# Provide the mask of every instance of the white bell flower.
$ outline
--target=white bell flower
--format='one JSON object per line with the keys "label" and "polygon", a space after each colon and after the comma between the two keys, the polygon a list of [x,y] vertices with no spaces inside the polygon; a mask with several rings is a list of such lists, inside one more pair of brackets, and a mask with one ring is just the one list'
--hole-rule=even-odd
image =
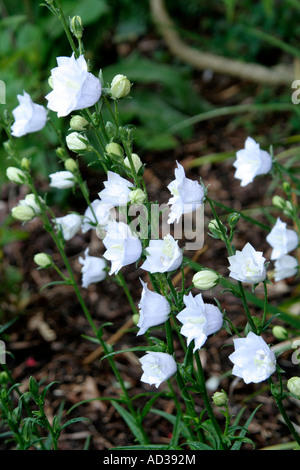
{"label": "white bell flower", "polygon": [[204,191],[201,185],[196,181],[190,179],[185,176],[184,167],[177,162],[177,169],[175,169],[175,179],[168,186],[169,191],[171,192],[172,196],[169,200],[168,204],[171,205],[171,211],[169,216],[168,223],[178,222],[181,216],[186,213],[194,212],[203,203]]}
{"label": "white bell flower", "polygon": [[296,275],[298,271],[299,265],[298,266],[298,261],[295,257],[288,255],[283,255],[282,257],[275,261],[274,266],[274,279],[276,282]]}
{"label": "white bell flower", "polygon": [[30,133],[36,132],[42,129],[46,125],[47,117],[47,110],[41,105],[34,103],[31,98],[29,94],[23,91],[23,95],[17,95],[18,100],[20,104],[12,111],[15,121],[11,128],[11,132],[12,136],[16,137],[20,137]]}
{"label": "white bell flower", "polygon": [[222,314],[218,307],[211,304],[205,304],[202,298],[202,294],[199,294],[194,297],[190,291],[189,295],[184,295],[183,299],[186,307],[177,316],[177,318],[183,325],[180,332],[187,337],[187,346],[194,339],[194,347],[193,352],[201,348],[206,341],[208,336],[218,331],[222,327],[223,321]]}
{"label": "white bell flower", "polygon": [[230,265],[228,269],[230,270],[230,277],[231,277],[239,281],[251,284],[257,284],[262,281],[266,280],[266,269],[264,263],[266,261],[264,257],[262,252],[257,252],[249,242],[244,247],[242,251],[237,250],[235,255],[229,256],[228,258]]}
{"label": "white bell flower", "polygon": [[99,282],[105,279],[107,273],[105,269],[106,265],[105,259],[89,255],[89,248],[86,248],[85,253],[84,251],[85,258],[79,256],[79,263],[82,264],[81,272],[82,274],[82,287],[87,288],[90,284]]}
{"label": "white bell flower", "polygon": [[237,338],[233,340],[235,351],[228,358],[233,362],[234,366],[232,371],[233,375],[242,378],[246,384],[253,383],[258,383],[263,381],[270,377],[276,370],[276,358],[274,352],[271,350],[262,337],[257,335],[252,332],[249,332],[246,338]]}
{"label": "white bell flower", "polygon": [[130,188],[134,187],[132,183],[122,177],[118,174],[110,171],[108,171],[107,176],[107,181],[104,182],[104,189],[98,193],[99,196],[102,201],[115,207],[118,206],[122,206],[126,205],[129,201]]}
{"label": "white bell flower", "polygon": [[271,255],[271,260],[275,260],[280,258],[284,255],[295,249],[298,245],[299,240],[297,232],[293,230],[287,229],[287,223],[283,222],[278,217],[274,226],[266,238],[267,241],[273,249]]}
{"label": "white bell flower", "polygon": [[111,269],[109,273],[110,275],[117,274],[122,267],[138,261],[141,256],[142,250],[142,246],[141,242],[137,236],[133,234],[129,226],[123,222],[117,222],[114,220],[108,221],[106,235],[103,241],[106,250],[103,256],[108,260],[111,261]]}
{"label": "white bell flower", "polygon": [[141,377],[141,382],[147,383],[150,385],[154,385],[157,389],[161,383],[167,380],[175,374],[177,370],[177,366],[176,362],[173,357],[169,354],[160,352],[148,352],[146,355],[139,359],[142,366],[143,373]]}
{"label": "white bell flower", "polygon": [[140,280],[143,288],[139,305],[139,312],[140,316],[137,325],[140,329],[136,336],[144,334],[148,328],[162,324],[166,321],[170,312],[170,307],[169,303],[165,297],[158,293],[153,291],[149,290],[146,283]]}
{"label": "white bell flower", "polygon": [[252,182],[257,175],[267,174],[271,170],[272,164],[272,160],[271,155],[267,152],[260,149],[260,146],[253,138],[249,137],[246,140],[244,149],[242,149],[236,152],[236,159],[233,165],[236,169],[234,177],[241,180],[241,186],[245,186]]}
{"label": "white bell flower", "polygon": [[44,97],[48,100],[48,108],[56,112],[58,117],[66,116],[73,111],[91,107],[98,101],[101,95],[102,87],[98,78],[88,71],[87,62],[82,54],[77,60],[73,52],[72,57],[57,57],[57,66],[51,70],[51,81],[52,91]]}
{"label": "white bell flower", "polygon": [[105,203],[99,199],[97,199],[91,202],[91,207],[87,207],[87,208],[83,216],[82,225],[81,229],[83,233],[87,232],[98,225],[104,229],[107,227],[108,222],[111,218],[111,212],[113,205]]}
{"label": "white bell flower", "polygon": [[74,237],[81,227],[81,216],[77,214],[73,213],[70,213],[65,216],[61,217],[55,218],[53,222],[59,227],[62,232],[63,238],[67,241]]}
{"label": "white bell flower", "polygon": [[175,241],[172,235],[168,234],[161,240],[150,240],[149,245],[146,249],[148,254],[141,268],[151,273],[155,273],[159,272],[161,273],[173,271],[177,269],[181,265],[183,257],[182,251],[178,245],[178,241]]}
{"label": "white bell flower", "polygon": [[49,175],[50,181],[49,187],[60,189],[65,189],[73,187],[75,182],[73,173],[67,170],[62,170],[64,171],[59,171],[51,174]]}

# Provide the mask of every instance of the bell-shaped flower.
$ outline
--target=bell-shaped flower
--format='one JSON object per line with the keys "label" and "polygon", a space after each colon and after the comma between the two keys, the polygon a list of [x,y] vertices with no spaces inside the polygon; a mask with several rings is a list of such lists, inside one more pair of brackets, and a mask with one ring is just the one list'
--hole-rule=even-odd
{"label": "bell-shaped flower", "polygon": [[274,266],[274,279],[276,282],[287,278],[295,276],[297,274],[299,266],[298,264],[298,260],[294,257],[289,255],[283,255],[282,257],[275,261]]}
{"label": "bell-shaped flower", "polygon": [[262,281],[266,280],[266,269],[264,263],[266,261],[264,257],[262,252],[257,252],[249,242],[244,247],[242,251],[237,250],[235,255],[229,256],[228,258],[230,265],[228,269],[230,270],[230,277],[242,282],[252,284],[257,284]]}
{"label": "bell-shaped flower", "polygon": [[69,240],[74,237],[81,227],[81,216],[77,214],[73,213],[70,213],[65,216],[56,218],[55,217],[54,221],[58,229],[61,230],[64,240],[68,241]]}
{"label": "bell-shaped flower", "polygon": [[103,256],[108,260],[111,261],[111,269],[109,273],[110,275],[117,274],[122,267],[134,263],[140,259],[142,251],[142,245],[140,239],[134,234],[132,232],[129,226],[123,222],[117,222],[114,220],[108,221],[106,235],[103,241],[106,250]]}
{"label": "bell-shaped flower", "polygon": [[106,264],[105,259],[89,255],[89,247],[84,251],[85,257],[79,257],[79,263],[82,264],[81,272],[82,274],[82,287],[87,288],[90,284],[99,282],[105,279],[106,275]]}
{"label": "bell-shaped flower", "polygon": [[178,247],[178,241],[175,241],[172,235],[168,234],[161,240],[150,240],[149,245],[146,249],[147,253],[146,259],[142,265],[141,268],[151,273],[164,272],[170,272],[176,270],[180,266],[182,262],[183,256],[182,250]]}
{"label": "bell-shaped flower", "polygon": [[72,57],[57,57],[57,66],[51,70],[51,81],[52,91],[45,96],[48,101],[48,108],[57,113],[58,117],[66,116],[73,111],[91,107],[99,100],[102,91],[101,84],[98,78],[88,71],[87,62],[82,54],[77,60],[73,52]]}
{"label": "bell-shaped flower", "polygon": [[141,377],[141,382],[147,383],[150,385],[154,385],[157,389],[161,383],[167,380],[175,374],[177,370],[177,366],[176,362],[173,357],[169,354],[161,352],[148,352],[146,355],[139,359],[142,367],[143,373]]}
{"label": "bell-shaped flower", "polygon": [[228,358],[233,362],[234,366],[232,371],[233,375],[242,378],[246,384],[253,383],[258,383],[263,381],[270,377],[276,370],[276,358],[274,352],[271,350],[262,337],[257,335],[252,332],[249,332],[246,338],[237,338],[233,340],[235,351]]}
{"label": "bell-shaped flower", "polygon": [[236,159],[233,165],[236,169],[234,177],[241,180],[241,186],[245,186],[252,182],[257,175],[267,174],[271,170],[272,164],[272,160],[271,155],[267,152],[260,149],[260,146],[253,138],[249,137],[246,140],[244,149],[242,149],[236,152]]}
{"label": "bell-shaped flower", "polygon": [[23,95],[17,95],[18,100],[20,104],[12,111],[15,121],[11,128],[11,134],[15,137],[20,137],[30,133],[36,132],[42,129],[46,125],[47,117],[47,110],[42,106],[33,102],[29,94],[23,91]]}
{"label": "bell-shaped flower", "polygon": [[104,184],[104,189],[98,193],[99,196],[102,201],[115,207],[120,206],[125,206],[129,201],[130,188],[133,188],[133,184],[122,177],[118,174],[110,171],[108,171],[107,176],[107,180]]}
{"label": "bell-shaped flower", "polygon": [[98,225],[105,230],[107,226],[108,221],[110,220],[112,216],[111,211],[113,206],[104,202],[99,199],[97,199],[91,202],[91,207],[87,207],[87,208],[83,216],[82,225],[81,229],[83,233],[87,232]]}
{"label": "bell-shaped flower", "polygon": [[171,207],[171,211],[169,216],[168,223],[178,222],[180,218],[183,214],[193,212],[199,208],[203,202],[204,195],[204,191],[201,185],[196,181],[190,179],[185,176],[184,167],[177,162],[177,169],[175,169],[175,179],[167,186],[172,195],[168,202]]}
{"label": "bell-shaped flower", "polygon": [[208,336],[218,331],[222,327],[223,321],[222,314],[218,307],[211,304],[207,304],[203,302],[202,294],[198,294],[194,298],[191,292],[183,297],[184,303],[186,307],[177,315],[177,318],[183,325],[180,332],[187,337],[187,346],[194,339],[194,352],[198,349],[200,349],[206,341]]}
{"label": "bell-shaped flower", "polygon": [[271,255],[271,259],[274,260],[281,258],[284,255],[295,249],[298,245],[299,240],[297,232],[293,230],[287,229],[287,225],[284,221],[283,223],[279,217],[274,226],[266,238],[267,241],[273,249]]}
{"label": "bell-shaped flower", "polygon": [[165,297],[158,293],[149,290],[146,283],[140,280],[142,284],[143,288],[139,305],[139,312],[140,316],[137,325],[140,329],[136,336],[141,335],[145,333],[148,328],[162,324],[166,321],[170,312],[170,307],[169,303]]}
{"label": "bell-shaped flower", "polygon": [[74,176],[72,172],[65,170],[61,171],[59,171],[49,175],[50,181],[49,187],[60,189],[65,189],[73,187],[75,183],[74,178]]}

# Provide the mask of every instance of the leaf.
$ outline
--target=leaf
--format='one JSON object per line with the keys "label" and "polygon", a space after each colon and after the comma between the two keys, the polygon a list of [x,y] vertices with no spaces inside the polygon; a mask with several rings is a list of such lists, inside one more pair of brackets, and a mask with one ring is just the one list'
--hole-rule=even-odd
{"label": "leaf", "polygon": [[207,444],[199,442],[187,442],[183,445],[188,445],[193,450],[215,450],[212,447]]}
{"label": "leaf", "polygon": [[[257,411],[262,405],[258,405],[255,409],[251,414],[245,424],[244,429],[240,432],[239,439],[245,437],[248,428],[253,418]],[[240,450],[242,443],[241,441],[235,441],[235,442],[232,447],[231,450]]]}
{"label": "leaf", "polygon": [[61,431],[68,426],[78,422],[84,421],[88,421],[90,423],[92,422],[87,418],[82,417],[79,417],[71,419],[64,424],[60,427],[60,431]]}
{"label": "leaf", "polygon": [[140,443],[140,444],[144,444],[145,442],[145,437],[142,432],[140,428],[137,425],[132,415],[126,410],[114,399],[111,400],[111,401],[116,410],[117,410],[124,420],[133,434]]}

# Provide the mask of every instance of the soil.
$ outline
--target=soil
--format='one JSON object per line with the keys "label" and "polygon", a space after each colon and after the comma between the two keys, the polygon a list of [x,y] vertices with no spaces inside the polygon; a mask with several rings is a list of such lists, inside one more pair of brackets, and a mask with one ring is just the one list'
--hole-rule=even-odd
{"label": "soil", "polygon": [[[46,394],[45,410],[50,421],[63,403],[62,422],[82,416],[90,420],[75,423],[64,429],[59,441],[59,450],[82,450],[88,441],[90,450],[103,450],[135,444],[134,439],[109,398],[118,398],[120,390],[107,360],[102,360],[98,345],[85,338],[93,334],[72,289],[66,286],[54,285],[40,291],[45,284],[58,279],[53,270],[36,270],[33,255],[44,250],[51,254],[59,267],[64,268],[49,236],[43,229],[38,218],[23,227],[29,235],[27,239],[8,244],[4,248],[3,268],[10,265],[18,268],[23,275],[19,291],[2,293],[1,306],[5,322],[18,316],[17,322],[8,330],[7,347],[14,357],[7,356],[7,365],[22,391],[27,390],[30,375],[46,384],[57,381]],[[251,210],[256,219],[269,224],[263,212],[255,209],[271,205],[271,194],[267,189],[272,179],[267,175],[245,188],[241,188],[238,180],[234,179],[233,158],[217,164],[206,164],[191,169],[190,163],[194,158],[213,153],[236,150],[243,147],[246,136],[244,128],[227,117],[206,121],[195,127],[194,137],[188,142],[179,142],[176,151],[144,153],[141,157],[146,164],[145,179],[151,199],[166,202],[170,196],[166,186],[173,178],[176,159],[185,166],[187,176],[193,179],[201,178],[209,190],[210,197],[237,210]],[[247,385],[230,374],[232,365],[227,357],[232,351],[232,337],[223,329],[208,339],[200,354],[206,379],[217,379],[217,390],[223,389],[228,393],[230,410],[235,417],[245,406],[242,426],[256,406],[261,405],[249,427],[249,436],[257,449],[289,442],[293,440],[269,393],[266,382]],[[118,351],[145,343],[144,337],[136,337],[136,329],[131,324],[132,312],[124,293],[112,278],[108,279],[81,291],[97,326],[109,321],[104,330],[105,341],[115,341],[114,348]],[[125,352],[116,355],[116,363],[132,397],[147,392],[157,393],[156,389],[140,382],[141,372],[138,353]],[[253,85],[215,76],[214,90],[217,86],[220,93],[210,97],[211,86],[202,81],[200,75],[194,79],[197,87],[219,106],[235,103],[235,95],[231,90],[241,93],[251,90]],[[205,228],[204,248],[197,253],[190,252],[185,255],[228,276],[226,251],[222,243],[208,236]],[[89,243],[91,254],[103,254],[103,245],[93,232],[84,235],[80,233],[67,243],[66,249],[80,285],[80,267],[78,259]],[[238,299],[216,287],[212,290],[203,292],[204,301],[213,303],[215,296],[236,326],[245,326],[245,315]],[[270,249],[265,240],[266,232],[241,219],[235,239],[236,248],[241,248],[248,241],[268,258]],[[169,444],[173,427],[158,414],[149,413],[145,419],[145,426],[152,444]],[[298,286],[294,278],[269,286],[269,301],[275,305],[292,296]],[[139,300],[141,291],[139,276],[147,282],[147,274],[132,265],[122,270],[136,304]],[[26,189],[12,184],[2,187],[2,216],[6,216]],[[81,169],[93,196],[102,189],[102,181],[90,167]],[[279,363],[286,373],[287,378],[299,374],[299,367],[292,364],[289,351],[280,356]],[[288,414],[296,426],[300,427],[299,402],[291,399],[285,402]],[[155,407],[169,413],[175,413],[173,402],[163,395],[155,403]],[[270,122],[275,116],[265,119],[261,132],[267,140]],[[267,342],[274,344],[278,343],[270,328],[264,336]],[[0,439],[0,450],[13,449],[13,443]],[[203,410],[203,401],[197,395],[195,399],[198,413]],[[79,402],[98,398],[102,399],[90,401],[75,408],[67,416],[67,411]],[[210,209],[205,207],[205,225],[212,218]],[[193,271],[186,270],[186,285],[190,285]],[[141,408],[149,398],[141,396],[136,402]],[[219,423],[224,427],[224,415],[216,410]],[[158,338],[164,339],[163,330],[155,329]],[[82,213],[86,207],[77,203],[75,209]],[[276,119],[279,126],[287,117],[283,115]],[[250,305],[253,314],[262,315],[254,306]],[[252,444],[243,444],[242,450],[252,449]],[[47,183],[40,181],[40,190],[44,190]],[[22,228],[18,222],[13,222],[13,227]],[[263,295],[259,286],[256,291],[257,295]],[[176,344],[180,361],[180,345]],[[174,283],[180,288],[180,278]],[[163,384],[158,391],[167,390]],[[210,395],[216,390],[212,387]]]}

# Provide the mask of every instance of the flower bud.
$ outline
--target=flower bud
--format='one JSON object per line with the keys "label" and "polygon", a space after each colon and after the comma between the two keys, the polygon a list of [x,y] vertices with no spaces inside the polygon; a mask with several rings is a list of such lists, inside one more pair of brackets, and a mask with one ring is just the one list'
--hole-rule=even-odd
{"label": "flower bud", "polygon": [[283,211],[284,214],[288,217],[293,217],[294,209],[292,203],[290,201],[286,201],[284,210]]}
{"label": "flower bud", "polygon": [[7,373],[8,372],[3,371],[1,372],[0,373],[0,384],[3,385],[7,384],[9,381],[9,377]]}
{"label": "flower bud", "polygon": [[108,121],[107,122],[105,126],[105,131],[109,139],[113,139],[116,135],[116,128],[112,122]]}
{"label": "flower bud", "polygon": [[233,229],[236,225],[238,222],[240,218],[240,215],[237,213],[231,213],[228,217],[228,221],[229,227]]}
{"label": "flower bud", "polygon": [[289,182],[285,181],[284,181],[282,185],[282,187],[286,194],[290,194],[291,190],[291,186]]}
{"label": "flower bud", "polygon": [[286,204],[286,201],[281,197],[277,195],[275,195],[272,199],[272,204],[276,207],[280,209],[284,209]]}
{"label": "flower bud", "polygon": [[58,147],[55,151],[58,158],[63,161],[67,159],[68,157],[68,153],[65,148],[61,147]]}
{"label": "flower bud", "polygon": [[14,207],[11,212],[11,214],[14,218],[19,220],[25,222],[32,220],[35,216],[35,212],[34,211],[31,207],[27,206],[20,205],[15,207]]}
{"label": "flower bud", "polygon": [[26,180],[26,176],[24,172],[18,168],[16,167],[8,167],[6,171],[6,175],[9,180],[16,183],[21,184],[23,184]]}
{"label": "flower bud", "polygon": [[219,275],[215,271],[207,269],[200,271],[195,274],[192,281],[195,287],[199,289],[204,290],[210,289],[217,285],[218,283]]}
{"label": "flower bud", "polygon": [[77,39],[81,39],[83,34],[83,27],[82,20],[80,16],[76,15],[70,21],[70,29],[72,33]]}
{"label": "flower bud", "polygon": [[139,188],[131,191],[130,191],[129,195],[129,199],[132,204],[138,204],[136,205],[143,204],[146,198],[146,194]]}
{"label": "flower bud", "polygon": [[300,377],[295,376],[291,378],[290,378],[287,383],[287,387],[290,392],[300,398]]}
{"label": "flower bud", "polygon": [[78,166],[77,162],[73,159],[72,158],[68,158],[64,163],[65,169],[70,172],[73,173],[77,170],[78,170]]}
{"label": "flower bud", "polygon": [[105,151],[112,157],[118,157],[123,158],[124,153],[122,147],[118,144],[114,142],[110,142],[112,143],[107,144],[105,148]]}
{"label": "flower bud", "polygon": [[[139,170],[142,166],[142,163],[140,158],[137,154],[133,153],[132,152],[131,156],[134,168],[137,174]],[[127,168],[131,169],[130,161],[129,160],[127,156],[124,160],[124,163]]]}
{"label": "flower bud", "polygon": [[223,230],[225,234],[227,230],[224,224],[223,224],[220,220],[218,224],[218,221],[214,219],[209,222],[208,227],[210,231],[209,235],[216,239],[219,239],[224,240],[224,236],[221,229],[220,230],[219,223],[223,228]]}
{"label": "flower bud", "polygon": [[29,159],[25,157],[23,157],[21,161],[21,165],[22,169],[28,171],[30,168],[30,164],[31,164]]}
{"label": "flower bud", "polygon": [[277,325],[273,327],[272,332],[275,338],[281,341],[286,340],[288,337],[288,332],[284,327]]}
{"label": "flower bud", "polygon": [[131,83],[130,82],[125,75],[117,74],[113,79],[111,83],[111,95],[114,99],[118,99],[126,97],[130,92],[131,87]]}
{"label": "flower bud", "polygon": [[52,264],[52,258],[48,255],[45,253],[39,253],[34,256],[34,261],[39,267],[44,268],[50,267]]}
{"label": "flower bud", "polygon": [[83,131],[89,126],[89,122],[83,117],[79,115],[76,115],[72,117],[70,121],[70,128],[74,131]]}
{"label": "flower bud", "polygon": [[81,134],[77,132],[73,132],[66,137],[66,142],[69,149],[75,153],[80,152],[87,150],[89,143],[85,135]]}
{"label": "flower bud", "polygon": [[217,406],[221,406],[219,407],[226,405],[228,398],[226,393],[223,389],[221,392],[215,392],[212,397],[213,403]]}

